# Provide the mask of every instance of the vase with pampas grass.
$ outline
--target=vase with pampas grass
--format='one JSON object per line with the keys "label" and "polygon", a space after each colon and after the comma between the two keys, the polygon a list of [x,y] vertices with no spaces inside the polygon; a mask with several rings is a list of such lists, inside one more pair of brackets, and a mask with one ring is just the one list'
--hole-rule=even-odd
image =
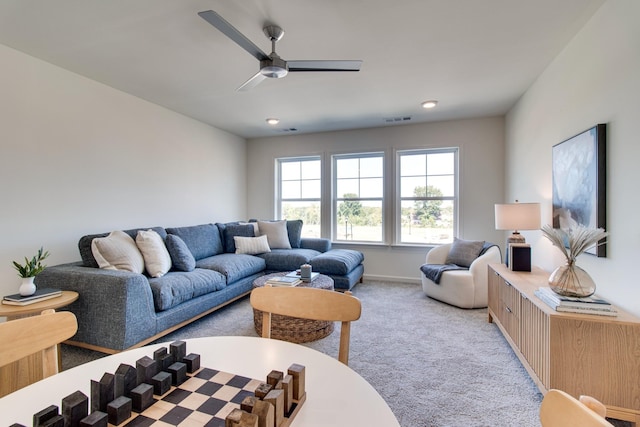
{"label": "vase with pampas grass", "polygon": [[566,264],[561,266],[554,270],[549,278],[549,286],[556,293],[563,296],[574,297],[587,297],[595,293],[596,286],[590,275],[584,270],[575,264],[578,256],[588,249],[596,245],[609,234],[601,228],[595,228],[579,225],[567,230],[555,229],[546,223],[542,228],[543,233],[551,242],[556,247],[562,252],[566,259]]}

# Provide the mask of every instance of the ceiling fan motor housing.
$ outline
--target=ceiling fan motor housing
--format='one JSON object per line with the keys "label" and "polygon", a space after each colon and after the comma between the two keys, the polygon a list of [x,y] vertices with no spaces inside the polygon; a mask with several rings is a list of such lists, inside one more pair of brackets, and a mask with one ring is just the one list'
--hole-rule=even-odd
{"label": "ceiling fan motor housing", "polygon": [[260,61],[260,73],[266,77],[271,78],[282,78],[286,76],[288,72],[288,67],[286,61],[282,59],[278,56],[274,54],[272,54],[271,58]]}

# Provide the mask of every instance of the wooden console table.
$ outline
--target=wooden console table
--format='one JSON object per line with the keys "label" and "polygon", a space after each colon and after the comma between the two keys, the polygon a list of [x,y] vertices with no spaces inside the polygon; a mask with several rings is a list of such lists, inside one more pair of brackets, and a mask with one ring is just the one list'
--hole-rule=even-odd
{"label": "wooden console table", "polygon": [[512,272],[504,264],[490,264],[488,271],[488,321],[497,325],[529,374],[543,394],[550,389],[560,389],[574,396],[589,395],[599,400],[607,406],[607,417],[640,423],[640,319],[616,307],[619,316],[614,317],[557,312],[535,296],[533,291],[547,284],[549,273],[539,268],[533,268],[531,272]]}

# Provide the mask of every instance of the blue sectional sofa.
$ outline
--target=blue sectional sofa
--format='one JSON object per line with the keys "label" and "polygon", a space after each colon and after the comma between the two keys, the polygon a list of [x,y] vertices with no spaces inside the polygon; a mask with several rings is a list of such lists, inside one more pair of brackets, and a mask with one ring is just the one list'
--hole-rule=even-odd
{"label": "blue sectional sofa", "polygon": [[348,291],[363,277],[363,254],[357,251],[331,248],[331,243],[328,239],[300,238],[302,221],[286,221],[286,227],[290,248],[272,248],[269,252],[253,254],[235,253],[234,236],[255,236],[254,225],[239,222],[207,224],[173,228],[153,227],[140,228],[123,231],[135,240],[139,230],[153,230],[162,238],[171,257],[172,268],[160,277],[151,277],[145,273],[100,268],[92,250],[93,239],[107,237],[109,233],[82,236],[78,244],[82,261],[48,267],[36,278],[36,286],[78,291],[79,299],[65,309],[74,312],[78,320],[78,333],[67,343],[108,353],[113,353],[146,344],[250,293],[254,279],[270,272],[295,270],[305,263],[311,264],[314,270],[334,278],[336,290]]}

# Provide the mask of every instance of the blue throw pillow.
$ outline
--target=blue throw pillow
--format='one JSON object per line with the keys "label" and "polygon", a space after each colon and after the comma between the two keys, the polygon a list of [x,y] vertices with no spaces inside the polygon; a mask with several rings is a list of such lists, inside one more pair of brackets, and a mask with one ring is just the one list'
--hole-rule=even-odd
{"label": "blue throw pillow", "polygon": [[303,220],[287,220],[286,225],[289,240],[292,248],[300,248],[301,240],[301,235],[303,224]]}
{"label": "blue throw pillow", "polygon": [[196,260],[184,241],[179,236],[171,234],[168,234],[165,241],[165,244],[171,258],[172,264],[174,269],[187,272],[195,270],[196,265]]}
{"label": "blue throw pillow", "polygon": [[245,237],[256,237],[254,231],[254,226],[251,224],[228,224],[224,229],[223,234],[224,238],[223,239],[225,250],[225,252],[230,253],[235,253],[236,249],[234,237],[236,236]]}

